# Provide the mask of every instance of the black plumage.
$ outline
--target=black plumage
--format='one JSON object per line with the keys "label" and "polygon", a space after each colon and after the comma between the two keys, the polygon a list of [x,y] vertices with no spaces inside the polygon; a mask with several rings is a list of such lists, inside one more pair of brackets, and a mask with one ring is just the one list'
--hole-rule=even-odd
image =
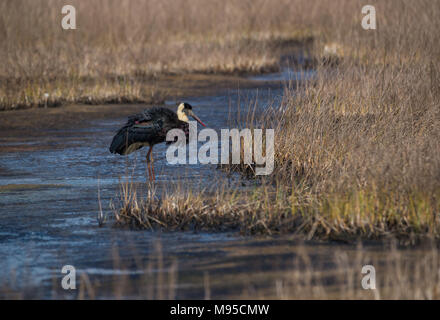
{"label": "black plumage", "polygon": [[158,107],[145,110],[141,113],[129,116],[126,124],[117,132],[112,141],[109,152],[123,155],[131,153],[145,146],[152,146],[166,141],[167,132],[173,129],[182,129],[188,136],[188,123],[180,120],[175,112],[169,109],[161,107]]}
{"label": "black plumage", "polygon": [[[175,129],[183,130],[186,136],[186,143],[189,139],[189,121],[188,116],[192,117],[203,126],[206,125],[192,112],[192,106],[187,103],[182,103],[178,106],[177,113],[162,107],[157,107],[145,110],[141,113],[129,116],[127,122],[116,134],[113,139],[109,149],[111,153],[115,153],[123,155],[129,154],[145,146],[149,146],[149,150],[146,156],[148,170],[150,181],[155,180],[154,167],[152,151],[154,145],[160,143],[165,142],[167,134],[170,130]],[[176,136],[174,141],[178,141]],[[167,143],[174,143],[172,141]]]}

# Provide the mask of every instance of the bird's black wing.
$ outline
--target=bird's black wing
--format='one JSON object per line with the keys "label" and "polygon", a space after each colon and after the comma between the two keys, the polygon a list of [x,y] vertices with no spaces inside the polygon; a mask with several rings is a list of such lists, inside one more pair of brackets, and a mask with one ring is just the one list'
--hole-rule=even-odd
{"label": "bird's black wing", "polygon": [[170,109],[157,107],[144,110],[142,113],[136,114],[128,117],[127,123],[118,131],[114,137],[110,147],[110,152],[121,154],[128,154],[141,148],[146,144],[153,145],[159,143],[164,142],[166,138],[166,133],[173,128],[179,127],[180,120],[178,120],[177,114]]}
{"label": "bird's black wing", "polygon": [[126,125],[130,126],[142,122],[147,122],[153,120],[153,119],[152,115],[147,111],[149,110],[145,110],[142,112],[137,114],[131,115],[128,117]]}
{"label": "bird's black wing", "polygon": [[171,110],[166,108],[160,107],[154,107],[152,108],[146,109],[140,113],[129,116],[126,125],[133,125],[141,123],[145,123],[153,121],[154,122],[163,118],[164,122],[177,122],[177,114]]}
{"label": "bird's black wing", "polygon": [[117,153],[122,155],[131,153],[141,148],[148,143],[152,145],[156,143],[162,142],[163,123],[160,119],[159,121],[153,122],[146,125],[144,124],[126,125],[120,129],[116,134],[113,139],[111,145],[109,149],[111,153]]}

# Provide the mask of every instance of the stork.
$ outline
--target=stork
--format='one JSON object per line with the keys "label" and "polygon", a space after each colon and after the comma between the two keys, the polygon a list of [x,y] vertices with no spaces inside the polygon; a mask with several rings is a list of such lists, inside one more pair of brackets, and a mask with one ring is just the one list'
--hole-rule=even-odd
{"label": "stork", "polygon": [[188,142],[189,128],[189,117],[193,118],[203,126],[207,126],[193,113],[191,104],[185,103],[180,103],[177,109],[177,113],[167,108],[161,107],[156,107],[145,110],[141,113],[129,116],[126,124],[118,130],[112,141],[111,145],[109,149],[111,153],[126,155],[138,150],[145,146],[149,147],[146,157],[149,178],[150,182],[155,180],[154,167],[154,162],[152,154],[153,146],[166,141],[167,132],[173,129],[180,129],[185,132]]}

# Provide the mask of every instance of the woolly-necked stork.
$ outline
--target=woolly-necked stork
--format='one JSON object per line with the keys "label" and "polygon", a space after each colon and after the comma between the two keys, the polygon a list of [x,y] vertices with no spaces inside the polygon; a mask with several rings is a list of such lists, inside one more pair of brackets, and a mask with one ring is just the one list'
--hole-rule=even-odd
{"label": "woolly-necked stork", "polygon": [[152,154],[153,145],[167,141],[166,140],[167,131],[174,129],[179,129],[183,130],[188,138],[189,132],[189,115],[203,126],[205,125],[194,113],[190,104],[186,103],[182,103],[178,106],[177,113],[167,108],[161,107],[156,107],[145,110],[141,113],[129,116],[126,124],[117,132],[112,141],[110,148],[110,152],[122,155],[126,155],[140,149],[145,146],[150,146],[146,156],[149,177],[150,181],[155,180],[154,167],[154,162]]}

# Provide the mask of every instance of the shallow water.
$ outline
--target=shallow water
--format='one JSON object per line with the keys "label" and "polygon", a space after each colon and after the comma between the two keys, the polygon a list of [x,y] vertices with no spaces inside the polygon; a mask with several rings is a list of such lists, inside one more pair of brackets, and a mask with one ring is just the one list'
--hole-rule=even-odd
{"label": "shallow water", "polygon": [[[206,296],[208,286],[212,297],[241,297],[245,288],[272,288],[277,278],[291,266],[299,248],[304,248],[324,265],[331,260],[334,248],[347,252],[355,252],[355,246],[317,243],[300,244],[287,238],[259,239],[244,237],[234,233],[157,232],[114,229],[110,222],[99,228],[96,217],[98,212],[98,186],[105,214],[111,215],[110,202],[117,202],[120,182],[128,178],[140,184],[146,181],[145,150],[125,157],[108,153],[108,147],[114,133],[126,120],[125,119],[94,121],[86,129],[57,131],[42,139],[22,142],[35,146],[34,151],[1,153],[0,161],[0,297],[6,293],[1,288],[6,287],[26,298],[77,297],[78,291],[63,291],[60,287],[61,270],[64,265],[73,265],[79,274],[84,272],[102,288],[97,297],[145,298],[158,297],[199,298]],[[286,79],[293,78],[291,73],[285,71],[277,74],[254,77],[255,80],[276,81],[263,89],[231,90],[214,96],[184,99],[195,107],[194,111],[209,127],[214,129],[229,128],[229,121],[238,111],[245,112],[249,104],[257,101],[260,109],[280,102]],[[166,145],[158,145],[154,150],[157,184],[159,189],[176,180],[184,181],[186,188],[216,188],[218,183],[237,183],[237,176],[228,177],[213,165],[168,165],[165,156]],[[148,272],[158,276],[175,262],[179,275],[174,295],[162,296],[157,288],[163,286],[159,281],[154,286],[156,294],[141,294],[139,288],[129,288],[118,296],[116,292],[127,281],[126,277],[137,279],[146,273],[146,265],[152,261],[158,264]],[[37,152],[38,145],[52,146]],[[19,140],[7,144],[20,145]]]}

